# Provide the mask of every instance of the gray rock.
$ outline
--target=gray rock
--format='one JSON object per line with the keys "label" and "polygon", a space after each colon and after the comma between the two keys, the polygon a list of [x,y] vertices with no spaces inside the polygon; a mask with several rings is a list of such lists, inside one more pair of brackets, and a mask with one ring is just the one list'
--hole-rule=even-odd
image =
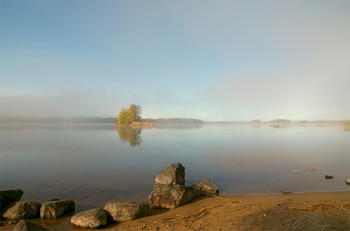
{"label": "gray rock", "polygon": [[126,221],[136,219],[145,216],[147,216],[149,212],[149,205],[145,203],[131,202],[120,202],[110,201],[105,205],[104,210],[105,210],[110,213],[114,221]]}
{"label": "gray rock", "polygon": [[153,208],[174,208],[182,205],[188,202],[193,199],[194,199],[195,195],[192,189],[183,185],[171,185],[173,186],[165,185],[155,185],[155,186],[148,198],[148,204]]}
{"label": "gray rock", "polygon": [[61,217],[65,214],[75,209],[75,202],[71,200],[59,200],[57,201],[50,201],[42,204],[41,208],[40,209],[40,218],[45,219],[49,219],[51,218],[56,219]]}
{"label": "gray rock", "polygon": [[4,218],[11,220],[17,220],[29,218],[37,218],[39,217],[40,209],[41,204],[36,202],[28,201],[17,201],[19,202],[15,202],[8,207],[2,214]]}
{"label": "gray rock", "polygon": [[49,230],[37,224],[22,219],[15,225],[13,231],[46,231]]}
{"label": "gray rock", "polygon": [[175,163],[177,164],[172,164],[165,169],[160,172],[156,177],[155,182],[155,184],[164,185],[184,185],[185,183],[185,168],[179,163]]}
{"label": "gray rock", "polygon": [[2,211],[6,207],[13,202],[18,201],[20,200],[23,194],[23,191],[20,189],[16,189],[18,190],[8,190],[0,191],[0,199],[1,203],[0,204],[0,211]]}
{"label": "gray rock", "polygon": [[195,192],[198,196],[198,194],[203,195],[216,195],[220,192],[219,191],[218,185],[211,181],[207,179],[203,179],[205,180],[198,181],[191,186],[191,187]]}
{"label": "gray rock", "polygon": [[74,215],[71,219],[71,223],[77,226],[87,228],[97,228],[101,226],[105,226],[107,223],[108,212],[103,209],[95,208],[97,209],[93,209],[81,212]]}

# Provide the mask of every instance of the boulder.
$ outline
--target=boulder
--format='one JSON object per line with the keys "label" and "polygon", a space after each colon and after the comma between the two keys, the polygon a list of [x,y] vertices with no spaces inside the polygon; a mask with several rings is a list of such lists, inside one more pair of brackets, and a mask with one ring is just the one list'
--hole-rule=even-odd
{"label": "boulder", "polygon": [[77,226],[87,228],[97,228],[101,226],[105,226],[107,223],[108,212],[103,209],[95,208],[97,209],[93,209],[81,212],[74,215],[71,219],[71,223]]}
{"label": "boulder", "polygon": [[26,220],[22,219],[15,225],[13,231],[46,231],[49,230],[37,224],[30,222]]}
{"label": "boulder", "polygon": [[188,202],[193,199],[194,199],[195,195],[192,189],[183,185],[171,185],[173,186],[165,185],[155,185],[155,186],[148,198],[148,204],[153,208],[174,208],[182,205]]}
{"label": "boulder", "polygon": [[136,219],[145,216],[147,216],[149,212],[149,205],[145,203],[131,202],[120,202],[110,201],[105,205],[104,210],[105,210],[110,213],[114,221],[118,221],[118,222],[122,221],[126,221]]}
{"label": "boulder", "polygon": [[45,219],[49,219],[51,218],[56,219],[61,217],[65,214],[75,209],[75,202],[71,200],[59,200],[57,201],[50,201],[42,204],[41,208],[40,209],[40,218]]}
{"label": "boulder", "polygon": [[197,193],[195,194],[204,195],[216,195],[220,192],[219,191],[218,185],[211,181],[207,179],[203,179],[205,180],[198,181],[191,186],[191,188]]}
{"label": "boulder", "polygon": [[28,201],[17,201],[19,202],[14,202],[2,213],[3,217],[10,220],[17,220],[29,218],[37,218],[39,217],[40,209],[41,204],[36,202]]}
{"label": "boulder", "polygon": [[172,164],[165,169],[163,170],[157,175],[155,180],[155,184],[162,185],[184,185],[185,183],[185,168],[179,163],[175,163],[177,164]]}
{"label": "boulder", "polygon": [[23,191],[20,189],[16,189],[18,190],[8,190],[0,191],[0,202],[1,200],[0,207],[0,211],[1,211],[7,206],[13,202],[18,201],[20,200],[23,194]]}

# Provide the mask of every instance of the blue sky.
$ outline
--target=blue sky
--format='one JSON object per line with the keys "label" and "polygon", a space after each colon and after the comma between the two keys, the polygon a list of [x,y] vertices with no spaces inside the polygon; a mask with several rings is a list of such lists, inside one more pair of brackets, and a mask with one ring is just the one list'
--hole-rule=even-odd
{"label": "blue sky", "polygon": [[1,16],[1,36],[0,97],[1,115],[6,116],[116,116],[122,108],[134,102],[143,106],[143,117],[193,117],[211,121],[220,120],[241,120],[285,118],[294,120],[305,119],[350,119],[349,99],[350,73],[350,2],[333,0],[325,1],[178,1],[92,1],[75,0],[69,1],[11,1],[1,0],[0,4]]}

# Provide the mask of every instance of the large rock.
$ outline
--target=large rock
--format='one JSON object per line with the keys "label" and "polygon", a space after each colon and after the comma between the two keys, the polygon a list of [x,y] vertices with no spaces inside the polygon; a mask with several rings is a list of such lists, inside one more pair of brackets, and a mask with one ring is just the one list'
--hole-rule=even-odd
{"label": "large rock", "polygon": [[40,218],[45,219],[49,219],[51,218],[56,219],[63,216],[65,214],[75,209],[75,202],[71,200],[59,200],[57,201],[50,201],[42,204],[41,208],[40,209]]}
{"label": "large rock", "polygon": [[193,199],[194,199],[195,196],[193,190],[189,187],[188,187],[181,185],[174,185],[170,186],[166,185],[155,185],[154,189],[151,193],[148,198],[148,204],[153,208],[174,208],[184,204],[188,202]]}
{"label": "large rock", "polygon": [[10,220],[17,220],[29,218],[37,218],[39,217],[40,209],[41,204],[36,202],[28,201],[17,201],[19,202],[15,202],[8,207],[3,213],[3,217]]}
{"label": "large rock", "polygon": [[216,195],[220,192],[219,191],[218,185],[211,181],[207,179],[203,179],[205,180],[198,181],[191,186],[193,190],[197,192],[200,195]]}
{"label": "large rock", "polygon": [[16,189],[18,190],[8,190],[0,191],[0,202],[1,200],[0,207],[0,211],[1,211],[7,206],[13,202],[18,201],[20,200],[23,194],[23,191],[20,189]]}
{"label": "large rock", "polygon": [[114,221],[124,221],[136,219],[145,216],[147,216],[149,212],[149,205],[144,203],[132,202],[120,202],[110,201],[105,205],[104,210],[105,210],[110,213]]}
{"label": "large rock", "polygon": [[77,226],[87,228],[96,228],[101,226],[105,226],[107,223],[108,212],[103,209],[95,208],[97,209],[93,209],[81,212],[74,215],[71,219],[71,223]]}
{"label": "large rock", "polygon": [[155,180],[155,184],[162,185],[184,185],[185,183],[185,168],[179,163],[175,163],[177,164],[172,164],[165,169],[163,170],[157,175]]}
{"label": "large rock", "polygon": [[15,225],[13,231],[46,231],[49,230],[37,224],[22,219]]}

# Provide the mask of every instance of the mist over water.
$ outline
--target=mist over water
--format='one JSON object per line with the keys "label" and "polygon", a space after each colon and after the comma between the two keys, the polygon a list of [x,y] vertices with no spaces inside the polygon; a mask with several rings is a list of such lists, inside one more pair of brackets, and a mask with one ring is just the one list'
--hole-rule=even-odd
{"label": "mist over water", "polygon": [[[180,162],[186,167],[186,185],[190,185],[200,179],[208,178],[217,183],[222,194],[278,193],[283,190],[295,192],[316,191],[349,191],[350,187],[345,184],[344,179],[349,178],[350,140],[350,133],[344,131],[341,125],[293,125],[286,127],[273,128],[266,124],[257,125],[243,124],[209,124],[177,127],[164,125],[150,129],[117,128],[110,124],[78,124],[74,125],[60,124],[2,124],[0,129],[1,135],[1,190],[20,188],[24,190],[24,200],[32,200],[42,202],[54,198],[75,200],[79,210],[101,206],[110,200],[128,200],[145,201],[152,190],[156,174],[172,163]],[[323,179],[325,174],[335,176],[330,180]],[[311,171],[307,169],[315,167],[316,171]]]}

